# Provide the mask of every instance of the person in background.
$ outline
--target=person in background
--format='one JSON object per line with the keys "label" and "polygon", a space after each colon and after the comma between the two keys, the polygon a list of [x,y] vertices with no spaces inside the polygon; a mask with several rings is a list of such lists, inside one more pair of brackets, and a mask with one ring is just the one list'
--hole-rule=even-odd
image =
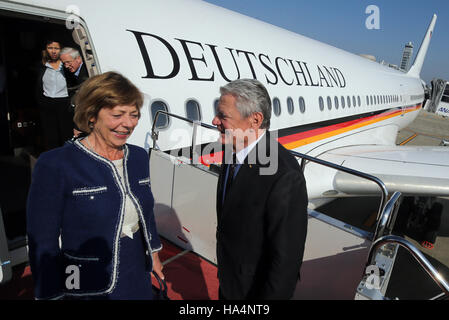
{"label": "person in background", "polygon": [[[60,57],[62,62],[66,70],[68,86],[69,94],[70,97],[73,97],[83,82],[89,78],[87,70],[84,63],[78,50],[70,47],[65,47],[61,50]],[[73,122],[74,132],[74,136],[79,136],[82,132]],[[72,100],[70,111],[74,115],[74,104]]]}
{"label": "person in background", "polygon": [[84,81],[75,97],[76,104],[74,121],[82,131],[89,134],[85,137],[75,139],[61,147],[42,154],[35,165],[27,203],[27,229],[30,263],[35,286],[35,296],[39,299],[52,299],[64,297],[91,299],[152,299],[151,270],[155,272],[163,279],[162,266],[158,254],[162,246],[157,230],[153,211],[154,203],[150,182],[148,153],[142,148],[125,143],[138,123],[144,96],[128,79],[117,73],[107,72]]}
{"label": "person in background", "polygon": [[[266,89],[259,81],[251,79],[240,79],[229,83],[220,89],[221,95],[216,115],[212,122],[221,133],[220,140],[225,147],[224,158],[217,186],[217,259],[219,286],[219,297],[224,300],[237,299],[290,299],[293,295],[299,277],[304,251],[307,229],[307,211],[308,199],[305,179],[296,159],[273,136],[269,131],[271,112],[271,100]],[[231,152],[234,159],[229,162]]]}
{"label": "person in background", "polygon": [[70,47],[64,47],[61,51],[60,58],[64,66],[69,73],[67,77],[69,87],[69,91],[73,91],[73,95],[77,91],[79,87],[83,82],[89,78],[87,70],[84,63],[78,50]]}
{"label": "person in background", "polygon": [[60,58],[61,44],[58,40],[50,39],[45,42],[45,47],[42,53],[42,59],[39,70],[36,88],[36,99],[39,107],[41,123],[47,150],[61,146],[66,141],[72,138],[73,134],[73,123],[69,109],[70,105],[70,100],[67,85],[65,69],[63,68],[63,64]]}

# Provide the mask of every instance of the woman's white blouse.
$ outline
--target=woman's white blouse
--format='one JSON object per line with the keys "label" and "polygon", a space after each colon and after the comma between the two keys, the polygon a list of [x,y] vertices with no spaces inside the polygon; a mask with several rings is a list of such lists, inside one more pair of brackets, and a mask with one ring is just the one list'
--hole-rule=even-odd
{"label": "woman's white blouse", "polygon": [[53,69],[48,62],[45,64],[46,70],[42,78],[43,86],[43,94],[50,98],[59,98],[68,97],[67,83],[62,70],[64,64],[60,63],[60,68],[57,70]]}
{"label": "woman's white blouse", "polygon": [[[126,194],[125,203],[125,212],[123,225],[121,233],[122,233],[121,237],[127,236],[133,240],[133,235],[139,228],[139,221],[137,209],[133,202],[128,194]],[[116,167],[122,181],[124,181],[123,162],[123,158],[118,160],[114,160],[112,161],[115,166]]]}

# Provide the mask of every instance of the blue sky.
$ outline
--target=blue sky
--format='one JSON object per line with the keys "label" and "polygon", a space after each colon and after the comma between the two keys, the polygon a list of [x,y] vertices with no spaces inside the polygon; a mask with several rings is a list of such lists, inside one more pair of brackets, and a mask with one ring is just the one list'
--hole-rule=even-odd
{"label": "blue sky", "polygon": [[[422,79],[429,83],[434,78],[441,78],[449,81],[449,0],[375,0],[369,1],[361,0],[207,0],[206,1],[261,20],[357,54],[362,53],[374,55],[378,61],[384,60],[390,63],[399,65],[405,43],[411,41],[414,46],[414,57],[416,54],[434,12],[438,17],[435,30],[421,75]],[[365,22],[369,16],[365,11],[368,5],[376,5],[380,11],[380,29],[370,29],[365,28]]]}

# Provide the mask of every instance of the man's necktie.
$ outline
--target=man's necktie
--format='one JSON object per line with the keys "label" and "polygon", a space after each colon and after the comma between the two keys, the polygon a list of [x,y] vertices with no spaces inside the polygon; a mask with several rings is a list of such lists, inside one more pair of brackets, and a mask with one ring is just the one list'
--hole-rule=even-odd
{"label": "man's necktie", "polygon": [[232,163],[228,165],[228,174],[226,183],[225,194],[225,199],[227,196],[231,188],[233,180],[236,167],[236,154],[234,154],[232,159]]}

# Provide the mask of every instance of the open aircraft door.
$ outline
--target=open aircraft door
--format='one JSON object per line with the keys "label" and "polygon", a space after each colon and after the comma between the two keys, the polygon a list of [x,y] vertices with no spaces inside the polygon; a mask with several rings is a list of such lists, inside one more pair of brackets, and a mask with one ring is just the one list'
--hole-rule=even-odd
{"label": "open aircraft door", "polygon": [[1,209],[0,210],[0,284],[9,281],[12,277],[11,261],[8,248],[8,244],[5,231]]}

